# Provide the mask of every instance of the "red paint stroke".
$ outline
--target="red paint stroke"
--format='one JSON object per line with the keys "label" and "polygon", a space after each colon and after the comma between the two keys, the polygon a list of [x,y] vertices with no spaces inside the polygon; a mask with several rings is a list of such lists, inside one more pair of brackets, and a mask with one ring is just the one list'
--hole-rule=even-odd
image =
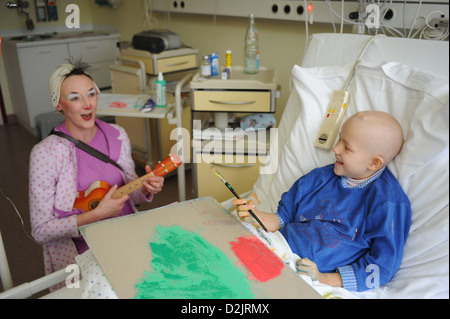
{"label": "red paint stroke", "polygon": [[122,109],[127,107],[127,104],[125,102],[119,101],[116,101],[112,102],[109,106],[109,107],[114,108]]}
{"label": "red paint stroke", "polygon": [[230,242],[232,250],[235,254],[259,282],[264,282],[274,278],[281,274],[281,271],[284,266],[283,262],[271,251],[255,236],[250,236],[246,237],[239,237],[237,242]]}

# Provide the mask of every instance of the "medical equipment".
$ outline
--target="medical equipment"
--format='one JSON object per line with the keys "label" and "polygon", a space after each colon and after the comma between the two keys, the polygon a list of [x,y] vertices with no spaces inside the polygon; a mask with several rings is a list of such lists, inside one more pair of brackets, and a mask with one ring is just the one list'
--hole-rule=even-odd
{"label": "medical equipment", "polygon": [[36,12],[37,22],[44,22],[47,20],[46,7],[46,1],[44,0],[36,0],[35,3],[36,8]]}
{"label": "medical equipment", "polygon": [[[361,0],[357,1],[346,1],[314,0],[312,10],[308,11],[313,1],[285,0],[197,0],[173,1],[170,5],[164,0],[152,0],[150,9],[154,12],[162,12],[166,13],[226,16],[247,18],[250,12],[254,14],[256,18],[289,21],[300,21],[320,23],[340,24],[342,34],[344,24],[353,26],[362,35],[371,24],[369,31],[388,33],[396,36],[407,37],[409,29],[419,29],[426,23],[421,19],[434,11],[441,11],[448,20],[449,12],[448,0],[382,1]],[[379,28],[374,27],[379,24]]]}
{"label": "medical equipment", "polygon": [[160,53],[166,50],[178,49],[182,47],[181,40],[178,35],[171,31],[167,30],[159,29],[161,30],[151,30],[143,31],[139,33],[134,35],[132,39],[132,44],[135,49],[148,51],[151,53]]}
{"label": "medical equipment", "polygon": [[350,102],[350,94],[347,90],[349,84],[352,79],[357,67],[369,45],[378,37],[383,35],[376,35],[367,42],[353,66],[352,70],[345,83],[342,89],[338,91],[334,91],[326,116],[320,129],[315,144],[316,147],[327,149],[331,149],[341,126],[345,113]]}

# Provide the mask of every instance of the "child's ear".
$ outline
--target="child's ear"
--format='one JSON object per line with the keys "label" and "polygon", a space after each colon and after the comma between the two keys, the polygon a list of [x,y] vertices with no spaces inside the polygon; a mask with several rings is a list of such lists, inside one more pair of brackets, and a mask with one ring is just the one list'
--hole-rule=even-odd
{"label": "child's ear", "polygon": [[374,170],[374,171],[379,169],[383,166],[384,162],[384,160],[381,156],[377,155],[375,156],[374,156],[372,160],[370,166],[369,164],[369,169]]}

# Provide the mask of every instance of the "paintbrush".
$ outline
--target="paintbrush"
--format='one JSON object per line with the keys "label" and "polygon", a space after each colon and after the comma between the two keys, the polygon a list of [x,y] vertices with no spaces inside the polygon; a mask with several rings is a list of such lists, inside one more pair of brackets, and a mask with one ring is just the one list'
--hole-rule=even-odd
{"label": "paintbrush", "polygon": [[[226,181],[218,170],[214,165],[211,165],[210,168],[214,173],[216,176],[220,178],[227,187],[234,195],[237,199],[241,199],[241,198],[230,184]],[[267,229],[264,225],[259,219],[253,212],[252,210],[248,210],[249,212],[252,216],[267,233]]]}

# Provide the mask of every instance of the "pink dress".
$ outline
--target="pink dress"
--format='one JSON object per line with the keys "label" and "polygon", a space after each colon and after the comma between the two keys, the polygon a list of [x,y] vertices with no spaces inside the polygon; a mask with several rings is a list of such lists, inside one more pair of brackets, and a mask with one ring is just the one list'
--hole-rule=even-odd
{"label": "pink dress", "polygon": [[[79,254],[73,238],[79,238],[80,234],[77,226],[76,215],[82,211],[72,209],[78,190],[84,190],[86,185],[91,183],[90,178],[79,172],[79,164],[84,167],[87,159],[84,154],[80,157],[78,152],[84,152],[75,147],[73,143],[66,139],[54,135],[50,135],[32,148],[30,157],[29,180],[29,196],[32,236],[43,245],[45,272],[48,274],[76,263],[74,258]],[[118,183],[121,177],[122,184],[132,181],[138,177],[135,171],[135,165],[131,155],[131,148],[129,139],[124,129],[114,124],[108,124],[97,119],[96,123],[101,131],[93,141],[95,145],[101,143],[101,139],[107,140],[104,151],[123,168],[124,174],[110,164],[99,163],[96,168],[107,169],[93,179],[101,177],[114,184]],[[130,199],[121,214],[127,214],[136,212],[135,203],[151,201],[152,195],[145,196],[139,190],[130,195]],[[56,129],[67,134],[64,124],[60,124]],[[89,159],[89,163],[100,160],[94,159]],[[112,179],[106,179],[111,175]]]}

